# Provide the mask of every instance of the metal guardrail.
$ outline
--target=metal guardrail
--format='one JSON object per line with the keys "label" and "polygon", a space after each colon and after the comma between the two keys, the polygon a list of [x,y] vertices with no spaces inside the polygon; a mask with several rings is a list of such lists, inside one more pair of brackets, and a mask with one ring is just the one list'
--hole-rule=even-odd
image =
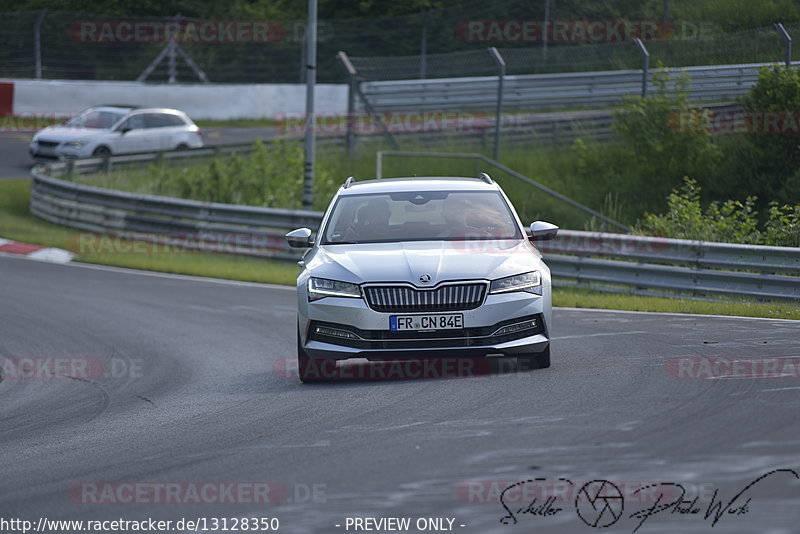
{"label": "metal guardrail", "polygon": [[[609,107],[619,104],[623,96],[640,94],[642,86],[642,70],[621,70],[613,71],[504,76],[504,109],[548,109],[584,107]],[[492,111],[497,104],[498,76],[360,82],[360,91],[376,111],[472,110]],[[688,67],[670,70],[673,76],[683,71],[691,78],[690,100],[697,103],[732,101],[744,94],[755,85],[759,69],[770,63]],[[649,72],[648,84],[652,84],[653,75],[662,69],[654,69]]]}
{"label": "metal guardrail", "polygon": [[73,245],[78,253],[96,252],[127,253],[133,251],[131,243],[144,242],[154,244],[155,248],[139,248],[135,250],[158,250],[167,251],[182,248],[284,259],[298,259],[298,253],[289,249],[284,238],[286,231],[302,226],[317,228],[322,216],[316,212],[245,206],[204,202],[115,191],[77,184],[47,176],[44,171],[48,168],[36,167],[32,172],[32,184],[30,210],[33,215],[48,221],[92,233],[107,234],[130,243],[124,246],[118,241],[110,243],[92,235],[76,234]]}
{"label": "metal guardrail", "polygon": [[779,300],[800,301],[800,248],[761,246],[693,241],[630,235],[572,231],[561,231],[555,240],[537,244],[551,270],[555,280],[573,285],[600,288],[612,291],[634,291],[640,293],[686,293],[699,297],[718,296]]}
{"label": "metal guardrail", "polygon": [[[72,183],[48,175],[61,167],[58,163],[35,167],[32,172],[31,213],[45,220],[78,229],[73,244],[77,252],[129,252],[132,247],[117,251],[112,243],[107,250],[96,233],[127,241],[152,243],[159,250],[173,250],[177,247],[207,251],[296,260],[300,254],[289,249],[283,237],[287,230],[302,227],[318,228],[322,216],[321,212],[278,209],[211,203],[114,191]],[[720,296],[800,302],[800,248],[774,247],[701,242],[606,233],[562,230],[556,240],[537,243],[553,273],[555,283],[591,287],[616,292],[687,294],[698,297]],[[74,169],[87,170],[99,162],[75,162]],[[111,157],[113,167],[119,164],[124,157]]]}

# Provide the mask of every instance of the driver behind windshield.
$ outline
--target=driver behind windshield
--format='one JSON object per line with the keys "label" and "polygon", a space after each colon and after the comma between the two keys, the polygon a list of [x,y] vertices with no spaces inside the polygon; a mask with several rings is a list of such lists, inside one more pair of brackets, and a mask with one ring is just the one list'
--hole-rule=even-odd
{"label": "driver behind windshield", "polygon": [[350,240],[363,241],[375,240],[386,238],[389,230],[389,220],[391,214],[388,201],[380,199],[370,199],[368,203],[358,209],[355,223],[349,228],[345,234],[346,239]]}

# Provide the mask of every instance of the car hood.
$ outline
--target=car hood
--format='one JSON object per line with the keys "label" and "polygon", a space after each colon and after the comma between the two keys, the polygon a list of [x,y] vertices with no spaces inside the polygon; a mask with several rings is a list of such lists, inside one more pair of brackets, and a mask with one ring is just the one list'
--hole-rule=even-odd
{"label": "car hood", "polygon": [[491,280],[543,268],[540,252],[526,240],[513,240],[433,241],[348,245],[321,245],[305,264],[313,276],[353,282],[409,282],[421,287],[420,276],[429,274],[431,281],[423,286],[430,287],[440,282],[451,280],[486,279]]}
{"label": "car hood", "polygon": [[50,126],[39,131],[35,136],[35,140],[44,140],[56,142],[61,142],[82,139],[86,139],[91,137],[110,134],[112,131],[105,129],[82,128],[63,126]]}

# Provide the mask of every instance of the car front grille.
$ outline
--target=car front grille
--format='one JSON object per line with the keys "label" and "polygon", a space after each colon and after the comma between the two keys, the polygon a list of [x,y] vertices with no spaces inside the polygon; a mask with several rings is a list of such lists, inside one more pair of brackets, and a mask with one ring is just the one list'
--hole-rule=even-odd
{"label": "car front grille", "polygon": [[[344,346],[366,350],[392,350],[430,348],[464,348],[489,346],[528,337],[545,332],[544,325],[541,314],[505,320],[492,326],[432,331],[394,331],[388,330],[363,330],[351,326],[315,321],[310,323],[309,339]],[[352,337],[333,336],[318,332],[318,327],[328,331],[333,330],[350,333]],[[520,325],[521,327],[508,333],[496,334],[502,327]]]}
{"label": "car front grille", "polygon": [[54,148],[58,146],[60,142],[39,140],[38,143],[39,147],[44,148]]}
{"label": "car front grille", "polygon": [[447,284],[431,289],[417,289],[407,286],[368,286],[364,288],[364,292],[368,306],[377,312],[398,313],[438,312],[448,311],[469,310],[479,307],[483,301],[486,292],[487,284],[483,283],[462,283],[460,284]]}

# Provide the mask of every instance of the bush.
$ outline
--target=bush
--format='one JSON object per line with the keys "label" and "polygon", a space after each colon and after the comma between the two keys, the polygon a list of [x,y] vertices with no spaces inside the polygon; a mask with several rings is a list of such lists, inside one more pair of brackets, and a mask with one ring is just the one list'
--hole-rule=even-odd
{"label": "bush", "polygon": [[[304,153],[301,145],[295,141],[278,141],[265,144],[259,141],[255,144],[254,151],[247,156],[237,155],[215,158],[206,164],[188,166],[180,168],[168,165],[152,165],[148,170],[155,182],[154,194],[187,198],[203,201],[240,204],[291,209],[298,209],[302,207]],[[335,190],[339,185],[325,169],[317,167],[315,171],[314,190],[314,208],[320,210],[325,208]]]}
{"label": "bush", "polygon": [[[800,199],[800,133],[768,133],[756,124],[753,132],[746,136],[749,154],[741,150],[734,158],[741,163],[740,170],[746,172],[751,181],[748,191],[762,199],[762,208],[766,206],[767,199]],[[800,106],[800,69],[776,65],[761,69],[756,85],[742,100],[743,105],[751,112],[765,112],[776,111],[797,116]]]}
{"label": "bush", "polygon": [[618,141],[603,144],[578,138],[572,145],[572,165],[567,174],[575,179],[566,181],[570,187],[561,191],[598,209],[601,202],[613,204],[616,216],[631,224],[645,212],[659,209],[668,193],[679,185],[682,176],[716,176],[715,170],[724,157],[711,134],[702,130],[682,131],[676,127],[676,120],[691,109],[688,97],[690,79],[685,74],[673,77],[666,70],[653,75],[654,88],[649,97],[629,96],[615,112],[615,131],[618,135]]}
{"label": "bush", "polygon": [[676,121],[681,114],[689,112],[691,108],[688,95],[690,84],[690,78],[685,74],[672,78],[667,70],[653,74],[654,92],[649,98],[629,97],[624,100],[621,108],[615,114],[616,121],[615,130],[620,136],[627,151],[628,171],[638,175],[635,186],[640,194],[647,197],[647,202],[640,205],[640,213],[649,209],[654,209],[673,188],[678,186],[682,176],[710,176],[723,156],[711,135],[703,131],[683,131],[676,127]]}
{"label": "bush", "polygon": [[708,241],[796,247],[800,246],[800,204],[795,206],[783,205],[773,202],[769,206],[768,216],[764,225],[759,229],[758,213],[755,209],[757,197],[749,197],[743,202],[729,200],[722,202],[711,202],[703,213],[700,200],[700,188],[695,180],[684,178],[684,183],[680,190],[674,190],[667,198],[668,207],[667,212],[661,215],[647,214],[637,225],[634,233],[674,238]]}

